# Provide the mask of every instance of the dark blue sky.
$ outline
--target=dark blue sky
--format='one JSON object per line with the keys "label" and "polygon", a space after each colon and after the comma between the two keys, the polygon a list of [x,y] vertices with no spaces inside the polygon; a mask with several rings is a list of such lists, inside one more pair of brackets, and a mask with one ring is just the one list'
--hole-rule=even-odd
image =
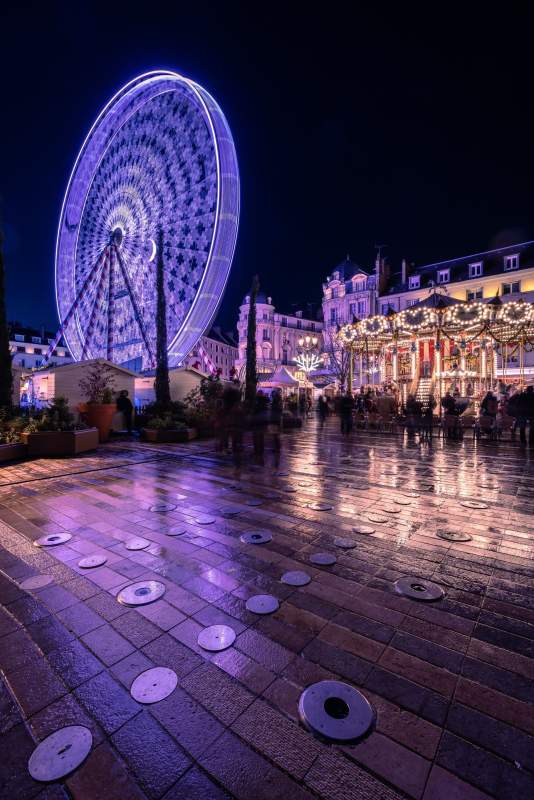
{"label": "dark blue sky", "polygon": [[285,4],[180,3],[76,4],[10,3],[2,13],[2,85],[0,207],[5,227],[9,318],[56,328],[53,274],[55,233],[64,188],[81,141],[103,104],[125,81],[150,68],[169,67],[197,80],[215,96],[227,116],[235,138],[242,180],[242,212],[236,257],[220,316],[225,325],[234,327],[238,305],[255,271],[280,308],[320,297],[321,280],[347,252],[365,267],[372,263],[375,243],[385,243],[395,270],[403,256],[422,264],[487,248],[506,239],[534,239],[534,164],[532,138],[532,19],[502,7],[496,15],[455,11],[453,6],[428,6],[428,14],[386,13],[386,5],[348,17],[334,4],[321,7],[331,13],[291,12]]}

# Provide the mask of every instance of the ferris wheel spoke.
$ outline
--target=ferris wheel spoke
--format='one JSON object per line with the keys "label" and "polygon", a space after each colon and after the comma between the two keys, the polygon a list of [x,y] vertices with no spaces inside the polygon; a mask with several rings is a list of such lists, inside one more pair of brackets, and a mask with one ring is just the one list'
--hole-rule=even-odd
{"label": "ferris wheel spoke", "polygon": [[132,305],[137,323],[149,355],[150,362],[153,362],[153,355],[142,317],[137,302],[131,282],[129,278],[127,270],[122,257],[119,252],[117,247],[113,246],[119,265]]}
{"label": "ferris wheel spoke", "polygon": [[98,309],[101,305],[103,298],[105,287],[105,278],[107,271],[109,268],[109,255],[108,248],[105,249],[106,256],[103,269],[99,279],[86,333],[83,346],[81,358],[83,360],[88,353],[89,345],[93,335],[94,326]]}
{"label": "ferris wheel spoke", "polygon": [[114,247],[110,247],[109,260],[108,302],[107,325],[107,360],[111,362],[113,353],[113,328],[114,306],[114,284],[113,263]]}

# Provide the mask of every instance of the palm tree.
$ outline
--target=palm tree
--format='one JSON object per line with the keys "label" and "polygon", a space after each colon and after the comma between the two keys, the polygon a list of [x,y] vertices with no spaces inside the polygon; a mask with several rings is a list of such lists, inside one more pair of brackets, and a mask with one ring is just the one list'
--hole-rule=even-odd
{"label": "palm tree", "polygon": [[164,281],[163,242],[163,231],[160,227],[158,230],[156,276],[157,301],[156,322],[156,363],[155,388],[156,404],[163,409],[168,409],[171,404],[169,378],[167,343],[166,304]]}
{"label": "palm tree", "polygon": [[0,228],[0,408],[5,407],[10,408],[12,404],[13,377],[12,372],[12,359],[9,344],[9,335],[7,321],[5,294],[5,272],[3,254],[3,233]]}

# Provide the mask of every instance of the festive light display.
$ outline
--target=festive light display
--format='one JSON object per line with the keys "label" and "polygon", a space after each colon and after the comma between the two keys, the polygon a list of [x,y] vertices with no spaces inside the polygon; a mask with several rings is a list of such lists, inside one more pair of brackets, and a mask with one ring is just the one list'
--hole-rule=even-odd
{"label": "festive light display", "polygon": [[322,365],[322,358],[317,353],[307,352],[303,352],[296,355],[295,362],[299,368],[307,374],[316,370]]}
{"label": "festive light display", "polygon": [[[156,332],[156,258],[163,257],[169,358],[170,365],[178,365],[194,347],[215,316],[230,270],[237,236],[239,209],[239,177],[234,143],[224,115],[212,97],[196,83],[170,71],[155,71],[140,76],[123,87],[103,109],[90,131],[75,162],[61,210],[56,249],[56,292],[60,329],[75,359],[105,357],[117,363],[138,364],[142,370],[154,365]],[[163,236],[163,253],[156,252],[159,230]]]}

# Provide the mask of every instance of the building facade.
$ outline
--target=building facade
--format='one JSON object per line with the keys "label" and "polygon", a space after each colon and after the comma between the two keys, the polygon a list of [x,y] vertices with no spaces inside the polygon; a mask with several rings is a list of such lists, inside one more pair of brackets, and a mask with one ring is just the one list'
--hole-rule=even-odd
{"label": "building facade", "polygon": [[[300,372],[296,359],[302,349],[299,344],[299,340],[307,336],[317,338],[317,352],[321,353],[323,349],[322,333],[323,329],[322,320],[304,317],[304,311],[296,311],[292,313],[277,312],[272,298],[260,292],[256,300],[256,335],[257,367],[258,373],[265,375],[272,375],[279,367],[285,367],[290,374],[294,375]],[[248,317],[251,298],[247,295],[240,306],[238,324],[238,356],[236,360],[237,374],[243,377],[246,363]]]}
{"label": "building facade", "polygon": [[229,332],[223,332],[219,326],[213,326],[207,334],[203,336],[193,350],[184,361],[183,367],[194,367],[204,372],[220,371],[221,378],[225,380],[231,380],[234,374],[235,364],[238,358],[238,343],[233,333]]}
{"label": "building facade", "polygon": [[[55,341],[55,334],[42,329],[38,330],[22,326],[16,323],[9,323],[9,342],[13,366],[25,370],[35,369],[44,366],[44,359],[49,347]],[[71,363],[73,360],[62,338],[46,366],[58,366],[64,364]]]}

